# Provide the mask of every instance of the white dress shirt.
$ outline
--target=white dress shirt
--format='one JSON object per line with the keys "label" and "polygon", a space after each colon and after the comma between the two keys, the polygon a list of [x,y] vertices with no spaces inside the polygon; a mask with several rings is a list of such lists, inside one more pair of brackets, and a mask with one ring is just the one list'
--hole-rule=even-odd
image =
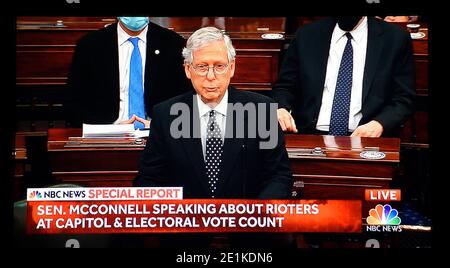
{"label": "white dress shirt", "polygon": [[[352,132],[356,129],[362,117],[361,109],[362,103],[362,91],[363,79],[366,55],[368,31],[367,24],[367,17],[365,17],[358,27],[350,32],[352,36],[351,42],[353,49],[353,70],[351,96],[349,118],[349,131]],[[347,42],[346,32],[340,29],[337,23],[332,35],[327,65],[326,76],[321,106],[316,127],[319,131],[329,131],[330,121],[334,96],[340,64],[344,49]]]}
{"label": "white dress shirt", "polygon": [[134,47],[132,43],[127,40],[131,37],[138,37],[139,39],[138,44],[142,60],[142,67],[143,81],[144,83],[145,72],[146,54],[147,36],[148,26],[146,26],[142,32],[137,36],[131,36],[126,33],[118,23],[117,27],[118,45],[119,67],[120,95],[119,110],[119,114],[118,119],[113,123],[118,123],[125,120],[129,120],[128,111],[129,111],[128,107],[129,77],[130,63],[131,57]]}
{"label": "white dress shirt", "polygon": [[216,111],[216,121],[219,126],[221,134],[222,140],[222,144],[224,141],[226,125],[226,118],[228,102],[228,90],[226,90],[224,95],[222,99],[218,105],[213,109],[202,101],[200,95],[197,94],[197,101],[199,113],[200,122],[201,138],[203,155],[205,158],[206,152],[206,146],[207,126],[209,119],[209,113],[212,109]]}

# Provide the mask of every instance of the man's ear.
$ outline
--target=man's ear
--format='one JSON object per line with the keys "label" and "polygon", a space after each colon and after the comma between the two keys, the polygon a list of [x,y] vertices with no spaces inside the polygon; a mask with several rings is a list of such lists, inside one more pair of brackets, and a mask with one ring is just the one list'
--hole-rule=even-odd
{"label": "man's ear", "polygon": [[189,68],[189,64],[185,63],[184,66],[185,73],[187,78],[190,79],[191,79],[191,74]]}
{"label": "man's ear", "polygon": [[235,70],[235,66],[236,60],[233,60],[230,64],[230,77],[231,79],[234,75]]}

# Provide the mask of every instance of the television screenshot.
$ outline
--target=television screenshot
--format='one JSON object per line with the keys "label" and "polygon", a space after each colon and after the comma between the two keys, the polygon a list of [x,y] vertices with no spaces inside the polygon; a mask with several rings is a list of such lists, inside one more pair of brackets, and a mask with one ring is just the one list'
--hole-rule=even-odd
{"label": "television screenshot", "polygon": [[[321,11],[285,15],[277,9],[275,15],[233,14],[221,16],[202,10],[199,16],[167,12],[163,13],[115,11],[106,16],[99,12],[64,8],[61,12],[17,12],[15,19],[15,112],[12,169],[13,245],[18,248],[137,248],[162,249],[174,252],[171,263],[269,263],[277,260],[274,252],[331,249],[370,249],[432,248],[431,163],[429,125],[429,58],[433,24],[429,16],[420,12],[376,10],[330,15]],[[60,1],[62,6],[83,5],[83,1]],[[379,2],[361,1],[364,6],[371,7]]]}

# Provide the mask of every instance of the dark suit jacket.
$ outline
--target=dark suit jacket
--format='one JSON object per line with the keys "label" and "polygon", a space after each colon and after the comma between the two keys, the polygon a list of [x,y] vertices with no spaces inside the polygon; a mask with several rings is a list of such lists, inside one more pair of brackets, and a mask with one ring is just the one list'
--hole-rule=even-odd
{"label": "dark suit jacket", "polygon": [[[183,187],[184,198],[209,198],[209,190],[200,138],[173,138],[170,133],[170,125],[177,116],[168,114],[173,103],[186,103],[190,108],[191,125],[194,119],[199,124],[198,109],[193,115],[193,105],[197,105],[192,93],[186,93],[154,106],[154,116],[152,120],[149,139],[140,161],[139,173],[135,181],[135,186],[150,186],[154,187],[167,186],[176,186]],[[217,187],[216,198],[243,198],[266,199],[282,199],[289,198],[293,182],[289,159],[286,151],[283,133],[277,123],[278,142],[275,148],[266,150],[259,149],[260,138],[248,138],[247,132],[245,138],[225,138],[222,159]],[[255,93],[243,91],[238,91],[230,86],[228,95],[228,103],[269,103],[274,101],[269,98]],[[236,122],[230,122],[230,109],[228,109],[226,129]],[[246,113],[244,121],[245,127],[248,119]]]}
{"label": "dark suit jacket", "polygon": [[[406,121],[413,111],[413,102],[415,94],[414,70],[411,38],[407,32],[396,25],[390,24],[376,18],[368,17],[368,35],[367,50],[363,81],[362,106],[362,118],[359,124],[364,124],[372,120],[376,120],[384,126],[384,136],[393,134]],[[300,132],[309,132],[315,129],[320,109],[326,74],[327,63],[331,39],[335,23],[332,18],[327,18],[299,28],[287,51],[280,71],[278,80],[273,89],[273,98],[279,102],[280,108],[291,110]]]}
{"label": "dark suit jacket", "polygon": [[[119,100],[120,95],[118,46],[117,37],[117,22],[107,27],[86,35],[78,41],[74,55],[69,76],[69,93],[67,101],[69,120],[74,126],[79,126],[83,123],[113,123],[119,116]],[[182,52],[185,42],[183,38],[174,32],[150,22],[148,26],[147,39],[144,94],[147,115],[151,116],[153,106],[157,103],[183,93],[188,89],[192,89],[191,84],[184,72]],[[155,50],[159,50],[160,54],[155,54]]]}

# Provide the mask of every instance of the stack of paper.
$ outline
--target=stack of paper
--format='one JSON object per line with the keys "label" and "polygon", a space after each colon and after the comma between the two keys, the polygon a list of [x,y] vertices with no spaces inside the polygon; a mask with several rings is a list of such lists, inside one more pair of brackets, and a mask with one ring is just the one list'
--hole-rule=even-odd
{"label": "stack of paper", "polygon": [[109,138],[131,138],[135,137],[135,130],[133,124],[83,124],[83,138],[102,138],[100,139]]}
{"label": "stack of paper", "polygon": [[135,138],[140,138],[149,137],[149,132],[151,131],[147,130],[144,130],[136,129],[135,134]]}

